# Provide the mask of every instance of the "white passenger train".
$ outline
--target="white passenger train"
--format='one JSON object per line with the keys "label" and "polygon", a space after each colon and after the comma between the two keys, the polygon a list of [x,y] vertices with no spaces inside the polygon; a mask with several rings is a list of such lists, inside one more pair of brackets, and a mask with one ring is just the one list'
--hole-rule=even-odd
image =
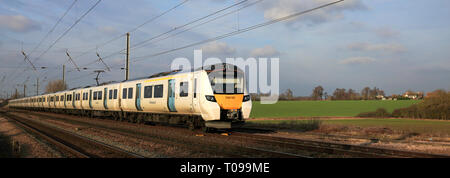
{"label": "white passenger train", "polygon": [[9,103],[8,107],[53,112],[75,114],[92,117],[108,117],[117,120],[128,120],[132,122],[145,122],[156,123],[160,122],[172,124],[187,124],[191,129],[201,128],[207,131],[212,128],[227,129],[244,124],[245,119],[249,117],[251,111],[252,103],[246,88],[244,72],[233,65],[224,63],[204,67],[190,72],[173,71],[156,74],[146,78],[107,84],[99,86],[81,88],[12,100]]}

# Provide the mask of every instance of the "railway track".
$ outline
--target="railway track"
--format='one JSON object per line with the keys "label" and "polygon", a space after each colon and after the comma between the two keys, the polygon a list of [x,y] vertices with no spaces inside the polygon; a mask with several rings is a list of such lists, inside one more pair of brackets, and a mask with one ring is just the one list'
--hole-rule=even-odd
{"label": "railway track", "polygon": [[[101,124],[95,123],[91,123],[87,120],[81,119],[77,117],[60,114],[36,112],[20,110],[21,112],[47,119],[56,120],[67,122],[85,127],[90,127],[125,136],[132,138],[140,139],[151,142],[155,142],[177,147],[178,149],[190,150],[194,152],[200,152],[209,153],[226,157],[249,157],[296,158],[334,157],[352,157],[375,158],[448,158],[449,156],[397,150],[345,144],[318,141],[299,139],[294,139],[255,134],[253,133],[266,133],[275,132],[272,130],[243,128],[231,133],[229,139],[239,140],[243,143],[252,143],[244,145],[233,145],[226,143],[213,143],[205,142],[198,138],[194,140],[188,140],[177,138],[173,136],[157,134],[140,131],[130,128],[115,128]],[[206,137],[224,137],[217,134],[205,134]],[[183,130],[180,128],[175,128],[167,127],[166,130]],[[126,125],[131,123],[122,123]]]}
{"label": "railway track", "polygon": [[[328,142],[309,140],[301,139],[296,139],[263,135],[253,134],[248,134],[253,133],[270,132],[270,130],[265,131],[261,129],[255,129],[244,128],[239,132],[235,132],[231,134],[231,136],[245,139],[252,140],[259,143],[264,143],[281,146],[287,148],[307,150],[309,151],[316,152],[354,157],[387,158],[450,158],[450,156],[446,155],[431,154],[427,153],[415,152],[392,149],[380,148],[365,146],[345,144]],[[244,130],[249,133],[245,133],[241,131]]]}
{"label": "railway track", "polygon": [[83,158],[143,158],[142,156],[126,151],[122,149],[105,144],[70,132],[57,128],[49,126],[43,124],[26,118],[11,114],[5,111],[0,111],[0,115],[9,120],[13,122],[27,132],[39,138],[44,140],[54,146],[60,151],[68,157]]}
{"label": "railway track", "polygon": [[[205,142],[198,138],[195,139],[195,142],[174,137],[174,136],[149,133],[129,128],[124,128],[112,127],[105,125],[93,123],[89,123],[85,120],[78,119],[72,119],[66,115],[64,117],[60,114],[37,112],[22,110],[20,112],[46,119],[62,121],[77,125],[84,127],[89,127],[124,136],[151,142],[158,143],[175,147],[185,150],[190,150],[194,152],[200,152],[227,157],[233,157],[238,158],[247,157],[252,158],[257,157],[280,158],[311,158],[304,155],[283,152],[272,150],[240,145],[232,145],[225,143],[213,143]],[[165,129],[176,129],[185,131],[191,133],[189,130],[182,128],[175,128],[165,127]],[[121,123],[125,125],[129,123]]]}

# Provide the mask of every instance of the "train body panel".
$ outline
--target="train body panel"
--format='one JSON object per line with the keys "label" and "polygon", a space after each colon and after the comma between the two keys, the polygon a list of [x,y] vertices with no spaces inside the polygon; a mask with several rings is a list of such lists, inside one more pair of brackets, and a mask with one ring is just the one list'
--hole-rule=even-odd
{"label": "train body panel", "polygon": [[[154,121],[158,121],[162,119],[171,120],[177,118],[183,122],[190,123],[197,122],[194,118],[200,118],[199,122],[207,127],[224,128],[230,128],[233,123],[241,123],[250,116],[252,103],[245,87],[243,72],[236,67],[228,64],[220,64],[218,68],[203,68],[190,72],[185,72],[173,71],[165,73],[161,73],[148,78],[114,83],[98,86],[75,89],[20,99],[11,100],[10,107],[42,109],[52,111],[53,109],[74,114],[78,113],[82,114],[91,112],[96,112],[106,116],[119,117],[138,117]],[[232,75],[230,80],[227,75]],[[231,90],[225,90],[228,86]]]}

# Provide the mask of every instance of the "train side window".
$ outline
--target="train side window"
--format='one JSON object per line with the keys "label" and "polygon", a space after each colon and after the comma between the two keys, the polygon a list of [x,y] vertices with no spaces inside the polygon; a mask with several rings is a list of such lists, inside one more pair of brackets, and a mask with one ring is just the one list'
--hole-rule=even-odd
{"label": "train side window", "polygon": [[114,89],[114,99],[117,99],[118,91],[117,89]]}
{"label": "train side window", "polygon": [[93,100],[97,100],[97,92],[94,92],[93,99]]}
{"label": "train side window", "polygon": [[102,100],[102,91],[98,91],[98,100]]}
{"label": "train side window", "polygon": [[180,97],[187,97],[188,95],[188,82],[180,82]]}
{"label": "train side window", "polygon": [[128,88],[128,99],[132,99],[133,97],[133,88]]}
{"label": "train side window", "polygon": [[163,85],[155,85],[154,88],[154,98],[162,98],[163,96]]}
{"label": "train side window", "polygon": [[153,86],[148,86],[144,87],[144,98],[152,98],[152,94]]}
{"label": "train side window", "polygon": [[123,94],[122,99],[127,99],[127,88],[123,88]]}
{"label": "train side window", "polygon": [[109,100],[112,100],[113,98],[113,90],[109,90]]}

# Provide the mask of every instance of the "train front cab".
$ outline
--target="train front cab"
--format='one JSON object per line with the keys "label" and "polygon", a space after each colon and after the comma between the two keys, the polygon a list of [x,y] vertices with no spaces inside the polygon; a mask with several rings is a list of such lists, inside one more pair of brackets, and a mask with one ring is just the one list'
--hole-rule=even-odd
{"label": "train front cab", "polygon": [[206,87],[201,87],[204,91],[200,92],[205,95],[201,97],[200,102],[202,113],[202,117],[204,118],[206,127],[210,127],[222,129],[226,129],[243,126],[244,120],[249,117],[252,105],[249,94],[246,89],[244,72],[235,66],[230,64],[219,64],[205,67],[204,75],[207,79],[202,81],[201,85]]}

